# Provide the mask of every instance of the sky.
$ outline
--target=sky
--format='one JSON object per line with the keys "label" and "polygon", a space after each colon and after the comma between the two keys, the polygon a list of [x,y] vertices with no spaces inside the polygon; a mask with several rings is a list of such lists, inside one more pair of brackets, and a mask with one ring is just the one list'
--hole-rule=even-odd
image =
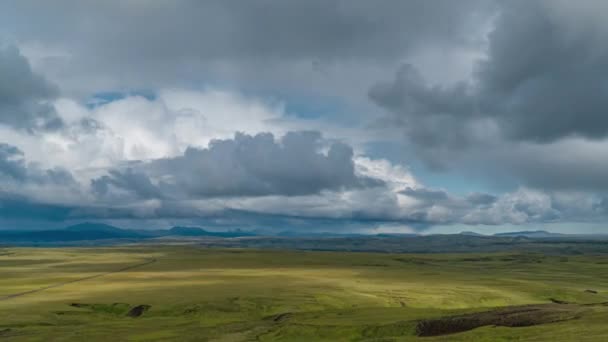
{"label": "sky", "polygon": [[85,221],[103,222],[127,228],[151,229],[190,224],[214,230],[246,229],[266,232],[399,233],[451,233],[465,230],[483,233],[538,229],[566,233],[608,233],[608,39],[607,2],[556,0],[383,0],[235,1],[56,0],[51,2],[22,0],[0,3],[0,229],[47,229]]}

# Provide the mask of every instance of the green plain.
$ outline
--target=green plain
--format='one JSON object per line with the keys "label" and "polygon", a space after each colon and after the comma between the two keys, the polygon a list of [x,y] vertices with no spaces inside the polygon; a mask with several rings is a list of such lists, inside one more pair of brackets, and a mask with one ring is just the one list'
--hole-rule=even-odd
{"label": "green plain", "polygon": [[[187,246],[125,246],[101,248],[0,248],[0,340],[31,341],[397,341],[608,341],[608,305],[587,305],[577,319],[526,327],[499,327],[487,326],[460,333],[433,337],[417,337],[414,329],[419,320],[481,311],[503,306],[550,303],[551,299],[580,304],[608,303],[608,255],[555,256],[525,253],[455,254],[401,254],[225,249],[210,249]],[[139,317],[128,317],[127,312],[133,307],[146,304],[151,308]],[[63,285],[14,297],[6,297],[55,285]]]}

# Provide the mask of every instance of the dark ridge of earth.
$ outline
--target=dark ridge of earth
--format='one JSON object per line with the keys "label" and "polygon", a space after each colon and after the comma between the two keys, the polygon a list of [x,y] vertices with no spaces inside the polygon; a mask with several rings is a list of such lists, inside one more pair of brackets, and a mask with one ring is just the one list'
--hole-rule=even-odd
{"label": "dark ridge of earth", "polygon": [[507,307],[483,312],[438,318],[419,321],[416,327],[416,335],[423,337],[444,335],[468,331],[479,327],[486,326],[523,327],[551,323],[575,319],[579,317],[583,310],[582,306],[574,304],[547,304],[516,306]]}
{"label": "dark ridge of earth", "polygon": [[137,318],[135,317],[139,317],[142,315],[152,307],[149,305],[143,304],[145,305],[139,305],[132,308],[127,314],[127,316]]}

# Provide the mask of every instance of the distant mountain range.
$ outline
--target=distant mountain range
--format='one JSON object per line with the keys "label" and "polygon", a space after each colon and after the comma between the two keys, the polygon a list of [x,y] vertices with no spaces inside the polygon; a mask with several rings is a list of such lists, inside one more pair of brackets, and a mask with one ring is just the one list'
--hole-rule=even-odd
{"label": "distant mountain range", "polygon": [[571,234],[555,233],[549,232],[542,230],[535,230],[533,231],[518,231],[512,232],[496,233],[492,235],[486,235],[474,232],[468,231],[464,231],[460,233],[460,235],[473,236],[482,236],[505,237],[523,237],[533,239],[604,239],[608,238],[608,234]]}
{"label": "distant mountain range", "polygon": [[257,234],[249,232],[242,231],[239,229],[231,231],[219,232],[213,232],[207,231],[201,228],[195,227],[183,227],[177,226],[169,229],[167,236],[184,236],[199,237],[203,236],[214,237],[222,237],[226,238],[237,237],[253,236]]}
{"label": "distant mountain range", "polygon": [[429,243],[436,242],[458,244],[467,244],[474,240],[483,243],[501,243],[522,240],[544,240],[548,241],[565,240],[608,240],[608,235],[576,235],[552,233],[540,230],[499,233],[492,235],[485,235],[469,231],[464,231],[459,234],[420,235],[414,234],[378,234],[374,235],[302,232],[290,231],[284,231],[273,234],[264,234],[238,230],[218,232],[210,231],[197,227],[176,226],[169,229],[144,230],[130,229],[124,229],[101,223],[90,223],[86,222],[61,229],[32,231],[18,230],[0,230],[0,245],[87,245],[111,243],[134,242],[151,239],[180,239],[201,238],[224,239],[243,237],[256,237],[260,239],[274,239],[284,244],[288,240],[301,241],[305,240],[312,241],[333,240],[356,241],[360,242],[365,239],[370,241],[391,240],[415,241]]}
{"label": "distant mountain range", "polygon": [[212,232],[196,227],[173,227],[169,229],[147,230],[140,230],[124,229],[101,223],[82,223],[61,229],[32,231],[12,230],[0,231],[0,244],[60,243],[65,242],[129,239],[135,240],[174,236],[179,237],[213,237],[224,238],[250,236],[255,234],[238,230],[221,232]]}
{"label": "distant mountain range", "polygon": [[493,234],[495,235],[493,236],[512,237],[522,236],[530,238],[557,238],[570,236],[568,234],[552,233],[546,231],[540,230],[534,231],[527,231],[509,232]]}
{"label": "distant mountain range", "polygon": [[534,231],[522,231],[510,232],[498,233],[491,235],[480,234],[480,233],[469,231],[464,231],[460,233],[460,235],[473,236],[485,236],[508,237],[516,237],[539,238],[553,238],[566,237],[571,236],[567,234],[551,233],[546,231],[540,230],[536,230]]}
{"label": "distant mountain range", "polygon": [[471,236],[486,236],[486,235],[470,231],[464,231],[460,233],[460,235]]}

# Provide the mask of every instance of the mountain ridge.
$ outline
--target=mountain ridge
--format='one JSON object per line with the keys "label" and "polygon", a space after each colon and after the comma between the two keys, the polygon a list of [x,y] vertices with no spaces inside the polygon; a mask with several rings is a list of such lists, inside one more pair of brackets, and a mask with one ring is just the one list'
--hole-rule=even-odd
{"label": "mountain ridge", "polygon": [[273,234],[269,234],[257,231],[243,231],[239,229],[228,231],[209,231],[201,227],[185,226],[175,226],[165,229],[125,229],[103,223],[83,222],[59,229],[45,230],[0,230],[0,245],[47,245],[67,243],[74,244],[99,244],[105,241],[112,243],[131,241],[135,242],[154,239],[204,238],[225,239],[244,237],[303,240],[346,239],[360,240],[365,239],[406,239],[435,240],[439,241],[449,236],[456,243],[467,243],[471,241],[501,242],[533,240],[545,240],[549,241],[562,240],[608,240],[608,235],[589,234],[585,235],[551,233],[543,230],[506,232],[486,235],[470,231],[465,231],[455,234],[433,234],[429,235],[411,234],[389,234],[385,233],[375,234],[343,234],[327,232],[313,233],[309,232],[283,231]]}

